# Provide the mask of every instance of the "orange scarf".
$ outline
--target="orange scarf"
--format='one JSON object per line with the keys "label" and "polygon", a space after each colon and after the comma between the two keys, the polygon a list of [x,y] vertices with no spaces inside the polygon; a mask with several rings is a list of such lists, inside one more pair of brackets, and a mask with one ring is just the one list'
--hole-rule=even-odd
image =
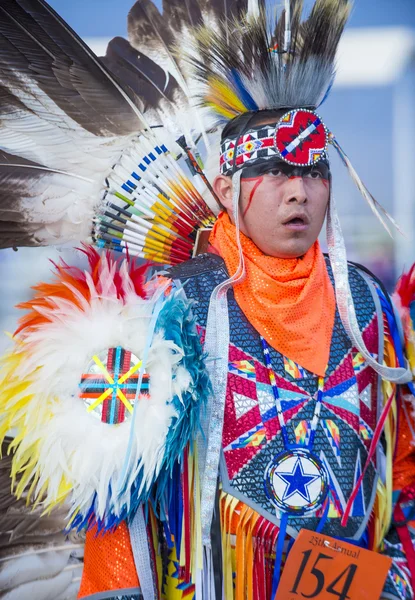
{"label": "orange scarf", "polygon": [[[234,286],[235,299],[249,321],[271,346],[285,356],[318,376],[324,376],[328,362],[335,312],[335,300],[333,287],[329,278],[323,255],[317,240],[302,258],[284,259],[264,255],[248,237],[240,233],[241,242],[245,260],[246,277],[243,282]],[[231,222],[227,213],[221,213],[210,236],[210,243],[224,260],[230,276],[236,271],[239,260],[235,227]]]}

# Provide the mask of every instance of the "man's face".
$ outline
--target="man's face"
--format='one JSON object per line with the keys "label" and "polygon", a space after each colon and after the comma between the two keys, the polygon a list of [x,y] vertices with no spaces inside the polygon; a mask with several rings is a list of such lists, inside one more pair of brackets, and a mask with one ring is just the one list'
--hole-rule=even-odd
{"label": "man's face", "polygon": [[[241,189],[239,206],[240,230],[253,241],[258,248],[266,255],[282,258],[291,258],[303,256],[317,239],[323,224],[328,203],[330,188],[328,163],[321,161],[312,167],[294,167],[279,159],[265,161],[259,165],[244,167],[241,178]],[[232,183],[230,177],[218,176],[214,185],[216,192],[232,219]]]}

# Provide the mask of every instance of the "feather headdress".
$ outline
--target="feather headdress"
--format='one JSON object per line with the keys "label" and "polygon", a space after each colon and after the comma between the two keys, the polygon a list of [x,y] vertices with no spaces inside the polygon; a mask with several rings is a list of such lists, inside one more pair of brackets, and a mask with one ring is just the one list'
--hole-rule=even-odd
{"label": "feather headdress", "polygon": [[[274,130],[242,140],[242,147],[235,148],[237,139],[226,139],[221,152],[221,172],[229,173],[235,154],[238,169],[248,161],[275,156],[297,163],[297,145],[308,145],[306,162],[315,162],[325,154],[329,141],[336,148],[367,202],[386,227],[385,214],[362,183],[339,144],[316,116],[314,120],[303,109],[315,109],[329,93],[334,75],[336,49],[351,8],[351,0],[316,0],[308,16],[304,17],[303,0],[287,0],[279,12],[262,0],[241,0],[219,3],[204,0],[164,1],[161,13],[151,0],[138,0],[128,15],[129,40],[113,38],[103,59],[98,58],[44,0],[5,0],[0,4],[1,132],[0,161],[0,247],[57,244],[79,240],[126,253],[165,264],[176,264],[191,257],[199,229],[212,227],[216,199],[210,182],[217,173],[217,146],[221,127],[236,117],[255,111],[288,109],[285,122],[279,122]],[[278,143],[276,131],[284,131],[292,120],[295,133]]]}
{"label": "feather headdress", "polygon": [[205,26],[198,29],[195,34],[196,50],[194,56],[187,58],[202,86],[201,102],[212,110],[221,124],[225,124],[231,119],[250,111],[302,108],[317,108],[330,88],[335,74],[335,58],[337,47],[351,8],[349,0],[316,0],[309,17],[303,20],[303,0],[291,1],[281,15],[272,16],[263,4],[246,11],[243,16],[230,22],[228,36],[219,30]]}
{"label": "feather headdress", "polygon": [[[0,167],[0,225],[2,246],[43,245],[81,240],[124,252],[127,245],[131,254],[174,265],[190,256],[198,230],[213,224],[211,176],[212,163],[217,173],[218,126],[247,111],[317,106],[329,89],[333,78],[336,48],[350,9],[349,0],[317,0],[307,18],[303,18],[303,0],[285,2],[285,10],[272,12],[263,0],[241,0],[219,3],[196,0],[163,2],[162,12],[149,0],[136,1],[128,16],[129,41],[115,37],[109,44],[105,58],[99,59],[43,0],[5,0],[0,7],[1,126]],[[207,173],[203,172],[200,151],[204,156]]]}

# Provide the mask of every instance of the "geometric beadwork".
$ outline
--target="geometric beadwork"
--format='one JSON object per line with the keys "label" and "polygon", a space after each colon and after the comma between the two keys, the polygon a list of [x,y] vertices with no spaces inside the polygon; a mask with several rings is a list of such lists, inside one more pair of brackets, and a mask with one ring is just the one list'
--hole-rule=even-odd
{"label": "geometric beadwork", "polygon": [[280,156],[283,160],[290,164],[301,166],[313,165],[320,160],[325,154],[328,142],[328,134],[324,125],[319,116],[311,111],[302,109],[287,112],[280,120],[277,125],[275,132],[275,145]]}
{"label": "geometric beadwork", "polygon": [[283,356],[283,360],[284,368],[285,372],[293,378],[297,380],[305,377],[306,373],[305,369],[302,369],[301,366],[291,359]]}
{"label": "geometric beadwork", "polygon": [[254,380],[255,382],[255,368],[253,363],[247,360],[239,360],[237,361],[231,361],[229,364],[229,372],[238,375],[247,379]]}
{"label": "geometric beadwork", "polygon": [[221,145],[220,168],[221,174],[229,174],[234,166],[238,169],[257,162],[274,158],[279,158],[292,165],[299,166],[311,166],[323,158],[326,154],[329,134],[320,118],[315,112],[306,109],[287,111],[275,126],[265,125],[259,128],[250,129],[237,139],[233,138],[226,138]]}
{"label": "geometric beadwork", "polygon": [[322,419],[321,422],[324,431],[327,437],[334,454],[340,466],[341,466],[340,436],[339,428],[335,421],[331,419]]}
{"label": "geometric beadwork", "polygon": [[[79,396],[83,400],[88,412],[105,423],[112,424],[122,423],[132,417],[134,402],[137,391],[139,372],[141,362],[135,355],[121,347],[109,348],[109,349],[93,356],[81,378]],[[144,373],[140,389],[140,394],[148,394],[149,388],[149,376]]]}
{"label": "geometric beadwork", "polygon": [[301,420],[298,424],[294,426],[294,431],[296,444],[299,445],[307,446],[309,442],[311,429],[311,422],[308,420]]}
{"label": "geometric beadwork", "polygon": [[[223,434],[223,461],[221,467],[223,489],[270,519],[284,509],[291,513],[289,527],[297,531],[305,527],[315,530],[323,514],[327,514],[326,529],[355,540],[366,524],[373,506],[373,490],[377,465],[376,456],[367,469],[361,489],[361,495],[353,508],[347,527],[341,528],[339,522],[356,479],[357,454],[360,450],[360,472],[367,459],[367,451],[378,416],[377,375],[352,346],[336,311],[329,361],[322,392],[321,409],[312,452],[322,462],[327,474],[327,502],[309,512],[313,499],[314,478],[317,474],[304,459],[281,464],[281,456],[285,449],[282,433],[260,337],[248,322],[231,294],[228,304],[230,325],[229,367]],[[290,445],[306,450],[310,430],[309,423],[313,417],[318,394],[318,378],[270,347],[270,355]],[[197,321],[205,329],[211,292],[227,276],[220,258],[213,255],[203,255],[191,261],[192,272],[179,272],[179,278],[186,281],[186,294],[198,301],[195,310]],[[378,351],[378,317],[369,287],[357,268],[349,266],[349,281],[355,305],[359,328],[371,355]],[[331,267],[327,264],[328,273],[331,278]],[[261,131],[254,131],[260,138]]]}

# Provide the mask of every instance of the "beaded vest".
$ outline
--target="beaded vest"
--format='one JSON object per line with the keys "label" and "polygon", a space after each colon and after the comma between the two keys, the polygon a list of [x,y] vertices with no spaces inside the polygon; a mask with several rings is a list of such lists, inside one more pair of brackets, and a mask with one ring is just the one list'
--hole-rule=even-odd
{"label": "beaded vest", "polygon": [[[270,347],[269,354],[289,443],[297,447],[307,447],[314,417],[315,432],[312,453],[323,467],[326,478],[324,500],[313,509],[311,496],[309,510],[290,514],[287,532],[294,534],[302,528],[317,529],[324,513],[324,532],[331,536],[360,540],[365,531],[375,500],[377,479],[382,468],[384,454],[381,443],[375,458],[367,470],[353,505],[346,527],[340,525],[341,516],[365,464],[370,443],[381,408],[380,382],[378,376],[353,347],[336,312],[329,361],[323,382],[316,376]],[[269,374],[265,364],[260,336],[247,320],[230,291],[228,297],[230,332],[229,365],[220,472],[223,490],[242,501],[268,520],[278,525],[283,509],[276,504],[268,482],[271,462],[286,451]],[[206,326],[210,296],[215,286],[227,278],[226,268],[221,257],[205,254],[172,270],[172,277],[185,282],[186,296],[196,301],[194,308],[197,322],[203,331]],[[349,265],[349,279],[360,329],[369,351],[382,361],[383,343],[381,309],[373,282],[369,276],[354,265]],[[304,496],[312,476],[301,472]],[[315,411],[319,387],[323,391],[317,421]],[[292,483],[285,474],[286,487]],[[331,270],[328,262],[327,266],[330,277]]]}

